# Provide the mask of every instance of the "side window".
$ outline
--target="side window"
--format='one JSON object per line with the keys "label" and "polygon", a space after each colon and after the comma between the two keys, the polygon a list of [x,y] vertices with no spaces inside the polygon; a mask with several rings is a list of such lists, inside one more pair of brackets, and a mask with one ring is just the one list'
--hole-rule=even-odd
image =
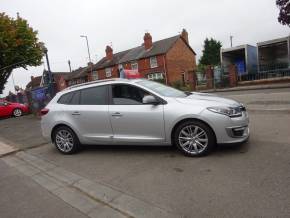
{"label": "side window", "polygon": [[57,102],[60,104],[69,104],[67,103],[71,100],[73,93],[71,92],[66,94],[65,94],[61,96]]}
{"label": "side window", "polygon": [[67,104],[72,105],[79,105],[80,101],[80,91],[75,91],[77,92],[73,92],[73,95],[69,103]]}
{"label": "side window", "polygon": [[107,86],[101,86],[97,87],[89,88],[81,90],[81,99],[80,104],[83,105],[104,105],[108,104],[108,90]]}
{"label": "side window", "polygon": [[116,105],[136,105],[143,104],[142,101],[144,96],[149,95],[149,93],[137,87],[129,85],[121,84],[119,85],[113,85],[112,88],[112,93],[113,103]]}

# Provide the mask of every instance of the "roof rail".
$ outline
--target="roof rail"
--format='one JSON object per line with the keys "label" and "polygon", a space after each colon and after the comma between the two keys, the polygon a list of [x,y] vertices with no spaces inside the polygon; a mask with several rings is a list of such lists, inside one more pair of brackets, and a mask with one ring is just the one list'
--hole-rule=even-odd
{"label": "roof rail", "polygon": [[94,84],[105,82],[115,81],[126,80],[126,81],[129,79],[114,78],[109,79],[97,80],[84,83],[78,84],[71,86],[68,87],[64,89],[65,90],[63,91],[68,90],[75,88],[84,86]]}

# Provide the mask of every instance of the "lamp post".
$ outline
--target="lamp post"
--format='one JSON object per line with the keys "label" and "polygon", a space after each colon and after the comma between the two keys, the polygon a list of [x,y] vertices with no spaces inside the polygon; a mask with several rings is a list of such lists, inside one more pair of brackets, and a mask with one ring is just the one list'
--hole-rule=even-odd
{"label": "lamp post", "polygon": [[93,69],[92,64],[90,53],[89,45],[88,41],[88,37],[85,35],[81,35],[79,36],[86,39],[86,41],[87,47],[89,59],[90,74],[90,77],[88,78],[92,78],[92,73]]}
{"label": "lamp post", "polygon": [[48,55],[48,51],[46,47],[43,46],[43,51],[45,55],[47,64],[48,72],[48,81],[49,79],[48,84],[49,82],[48,86],[51,99],[53,96],[54,98],[54,91],[53,80],[52,73],[50,67]]}
{"label": "lamp post", "polygon": [[86,41],[87,47],[89,59],[90,64],[91,62],[90,51],[89,47],[88,38],[86,35],[81,35],[79,36],[86,39]]}

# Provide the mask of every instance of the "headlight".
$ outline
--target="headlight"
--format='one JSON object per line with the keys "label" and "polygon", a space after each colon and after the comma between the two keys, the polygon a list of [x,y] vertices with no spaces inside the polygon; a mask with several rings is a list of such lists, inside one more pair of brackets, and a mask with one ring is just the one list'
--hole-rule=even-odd
{"label": "headlight", "polygon": [[230,117],[238,117],[242,116],[242,111],[240,107],[211,107],[207,108],[207,109],[213,112],[229,116]]}

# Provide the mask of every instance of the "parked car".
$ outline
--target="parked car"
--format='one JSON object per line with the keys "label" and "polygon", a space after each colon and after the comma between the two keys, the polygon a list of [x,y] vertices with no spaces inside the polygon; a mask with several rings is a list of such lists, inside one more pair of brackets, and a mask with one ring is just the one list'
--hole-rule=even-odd
{"label": "parked car", "polygon": [[79,150],[82,144],[107,144],[140,145],[176,145],[180,151],[189,156],[200,156],[208,154],[216,144],[239,143],[246,141],[249,136],[249,120],[247,112],[244,106],[236,101],[207,94],[193,93],[186,93],[165,85],[155,82],[143,79],[128,80],[124,79],[111,79],[109,80],[97,81],[72,87],[58,93],[41,112],[42,116],[41,125],[43,136],[53,142],[59,151],[65,154],[71,154]]}
{"label": "parked car", "polygon": [[22,116],[24,114],[29,112],[29,109],[27,105],[19,103],[14,103],[6,101],[0,101],[0,117],[7,117],[11,116],[18,117]]}

